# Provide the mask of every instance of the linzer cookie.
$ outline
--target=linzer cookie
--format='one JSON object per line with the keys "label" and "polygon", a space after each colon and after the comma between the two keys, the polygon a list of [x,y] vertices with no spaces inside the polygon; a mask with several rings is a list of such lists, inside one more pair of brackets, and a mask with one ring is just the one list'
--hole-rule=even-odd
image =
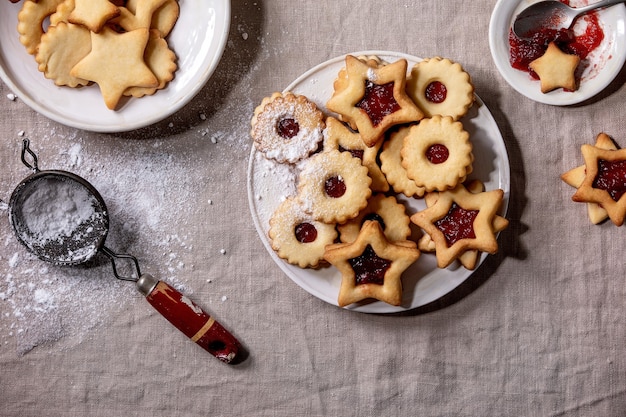
{"label": "linzer cookie", "polygon": [[342,223],[357,216],[361,210],[367,206],[367,202],[372,193],[370,187],[371,182],[367,168],[362,165],[358,159],[353,157],[348,153],[331,150],[316,154],[304,162],[299,178],[298,197],[305,212],[311,214],[314,219],[327,223]]}
{"label": "linzer cookie", "polygon": [[404,126],[396,131],[391,133],[389,138],[384,142],[382,152],[380,153],[381,169],[385,175],[388,182],[396,193],[401,193],[409,197],[423,197],[426,189],[417,185],[413,180],[409,178],[402,164],[401,152],[403,147],[405,137],[409,134],[410,126]]}
{"label": "linzer cookie", "polygon": [[294,197],[285,200],[272,215],[270,222],[269,236],[271,240],[271,245],[278,255],[289,262],[302,268],[317,267],[324,258],[325,247],[335,241],[337,234],[334,224],[328,224],[317,221],[304,211],[299,203]]}
{"label": "linzer cookie", "polygon": [[373,66],[353,56],[347,55],[345,73],[340,73],[338,79],[335,83],[335,90],[326,107],[340,116],[341,120],[349,123],[351,127],[359,132],[364,143],[371,147],[381,140],[384,133],[390,127],[398,124],[418,121],[423,117],[422,113],[407,95],[405,89],[406,83],[407,61],[402,59],[387,65]]}
{"label": "linzer cookie", "polygon": [[316,150],[323,137],[323,131],[325,126],[323,114],[314,103],[304,96],[287,93],[283,94],[277,92],[268,97],[264,98],[259,106],[255,109],[251,124],[251,135],[254,140],[255,147],[267,157],[276,161],[294,163],[306,157]]}
{"label": "linzer cookie", "polygon": [[401,241],[392,243],[387,240],[378,221],[366,221],[355,241],[350,243],[340,243],[327,246],[324,258],[341,272],[342,278],[338,298],[338,305],[342,307],[371,298],[376,299],[398,307],[402,302],[402,287],[401,276],[404,271],[419,258],[420,254],[414,241]]}
{"label": "linzer cookie", "polygon": [[403,146],[401,151],[402,165],[405,169],[409,178],[413,180],[418,187],[423,187],[428,191],[442,191],[452,188],[464,181],[469,173],[473,171],[472,164],[473,160],[472,145],[469,139],[469,133],[465,131],[461,122],[455,121],[449,116],[443,117],[435,116],[429,119],[424,119],[417,125],[411,127],[409,133],[404,139]]}
{"label": "linzer cookie", "polygon": [[429,59],[425,59],[414,65],[407,83],[407,92],[427,117],[440,116],[451,116],[455,121],[466,114],[474,101],[474,88],[469,75],[460,64],[445,58],[435,57]]}
{"label": "linzer cookie", "polygon": [[[617,226],[621,226],[626,216],[626,174],[626,149],[618,149],[606,134],[601,134],[597,138],[595,146],[585,144],[580,148],[585,162],[584,167],[584,176],[572,198],[572,201],[595,204],[603,209],[610,220]],[[563,174],[563,179],[567,182],[575,185],[582,170]],[[593,223],[602,221],[602,212],[598,212],[596,219],[592,218]]]}
{"label": "linzer cookie", "polygon": [[[503,199],[503,193],[501,189],[477,193],[470,192],[462,184],[451,190],[437,193],[435,202],[424,210],[418,212],[411,216],[411,221],[423,229],[434,243],[438,268],[446,268],[468,250],[475,250],[492,254],[497,253],[498,247],[494,222]],[[469,265],[471,270],[476,265]],[[499,228],[503,226],[499,224]]]}

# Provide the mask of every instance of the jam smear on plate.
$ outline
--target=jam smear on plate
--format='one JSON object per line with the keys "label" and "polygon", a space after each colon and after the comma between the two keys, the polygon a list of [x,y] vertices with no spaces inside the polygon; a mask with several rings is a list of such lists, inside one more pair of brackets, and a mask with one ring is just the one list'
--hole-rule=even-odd
{"label": "jam smear on plate", "polygon": [[294,232],[297,240],[301,243],[310,243],[314,242],[317,238],[317,230],[313,224],[305,222],[297,225]]}
{"label": "jam smear on plate", "polygon": [[[550,42],[554,41],[559,48],[564,52],[576,55],[583,60],[600,45],[604,38],[604,34],[596,12],[592,12],[579,18],[579,20],[584,20],[585,26],[584,32],[577,35],[570,29],[563,29],[559,30],[549,29],[543,29],[536,33],[529,39],[519,39],[511,29],[509,33],[509,51],[510,63],[513,68],[523,71],[528,72],[533,78],[538,79],[537,74],[533,70],[528,67],[530,63],[544,54]],[[568,0],[562,0],[563,3],[570,4]]]}
{"label": "jam smear on plate", "polygon": [[367,80],[365,84],[365,92],[364,96],[355,106],[365,111],[374,126],[378,126],[386,116],[400,110],[400,106],[395,99],[393,94],[394,86],[394,82],[391,82],[381,85],[376,84],[369,80]]}
{"label": "jam smear on plate", "polygon": [[382,258],[378,256],[370,245],[367,245],[363,253],[358,257],[349,259],[350,264],[355,273],[355,279],[356,285],[365,284],[373,284],[384,285],[384,276],[386,272],[391,265],[391,261]]}
{"label": "jam smear on plate", "polygon": [[617,202],[626,191],[626,161],[607,161],[599,158],[598,163],[598,173],[593,183],[593,188],[605,190],[609,193],[612,199]]}
{"label": "jam smear on plate", "polygon": [[475,219],[478,214],[479,210],[468,210],[464,209],[457,204],[453,203],[447,215],[433,224],[444,234],[448,247],[450,247],[459,240],[467,238],[476,238],[473,225]]}

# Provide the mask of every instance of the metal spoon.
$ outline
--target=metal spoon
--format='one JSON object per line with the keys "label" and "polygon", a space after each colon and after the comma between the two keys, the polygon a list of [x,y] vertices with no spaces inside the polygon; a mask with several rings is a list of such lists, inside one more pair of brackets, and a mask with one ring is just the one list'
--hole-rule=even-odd
{"label": "metal spoon", "polygon": [[532,36],[543,29],[551,29],[555,30],[564,29],[569,29],[578,16],[599,8],[606,7],[624,2],[624,0],[602,0],[589,5],[576,8],[573,8],[557,0],[546,0],[534,4],[525,9],[517,16],[513,25],[513,32],[520,38],[525,39],[532,38]]}

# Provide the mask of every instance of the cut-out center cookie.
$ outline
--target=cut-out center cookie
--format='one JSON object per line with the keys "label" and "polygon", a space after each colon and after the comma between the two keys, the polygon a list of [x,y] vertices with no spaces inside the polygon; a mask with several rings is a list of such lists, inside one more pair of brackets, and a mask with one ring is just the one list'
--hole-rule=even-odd
{"label": "cut-out center cookie", "polygon": [[613,200],[617,202],[626,192],[626,161],[609,161],[602,159],[598,159],[598,173],[593,183],[593,187],[607,191]]}
{"label": "cut-out center cookie", "polygon": [[452,205],[446,216],[441,219],[434,222],[434,224],[444,235],[447,246],[450,247],[460,240],[463,239],[472,239],[476,238],[473,224],[478,214],[478,210],[467,210],[461,207],[455,201]]}
{"label": "cut-out center cookie", "polygon": [[365,92],[363,97],[356,105],[356,107],[362,109],[370,119],[373,126],[376,127],[383,121],[385,117],[399,110],[400,106],[394,97],[394,82],[391,82],[381,85],[376,84],[369,80],[367,80],[365,84]]}

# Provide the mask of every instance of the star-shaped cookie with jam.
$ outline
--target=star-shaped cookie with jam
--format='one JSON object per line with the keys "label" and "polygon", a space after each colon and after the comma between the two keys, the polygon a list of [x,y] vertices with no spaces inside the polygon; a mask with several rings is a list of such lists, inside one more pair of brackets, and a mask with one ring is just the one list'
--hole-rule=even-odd
{"label": "star-shaped cookie with jam", "polygon": [[476,262],[471,262],[474,255],[463,255],[469,251],[479,251],[493,254],[497,252],[498,248],[496,237],[496,229],[503,230],[509,223],[503,218],[497,218],[497,213],[503,201],[503,190],[499,189],[476,193],[469,192],[462,184],[453,189],[438,193],[434,202],[424,210],[418,212],[411,216],[411,221],[423,229],[433,242],[438,268],[446,268],[456,259],[467,256],[462,265],[474,267]]}
{"label": "star-shaped cookie with jam", "polygon": [[371,148],[383,137],[383,133],[393,125],[419,121],[424,117],[423,113],[408,96],[405,90],[407,69],[407,61],[402,59],[390,64],[375,65],[369,60],[362,60],[351,55],[346,55],[345,69],[341,71],[338,78],[334,84],[334,93],[326,105],[329,110],[338,114],[342,120],[350,124],[353,129],[358,131],[364,143]]}
{"label": "star-shaped cookie with jam", "polygon": [[612,222],[617,226],[621,226],[624,222],[626,215],[626,149],[604,149],[600,147],[586,144],[580,148],[585,162],[585,175],[583,180],[572,197],[573,202],[595,203],[603,208]]}
{"label": "star-shaped cookie with jam", "polygon": [[376,299],[396,306],[402,304],[402,289],[401,274],[420,257],[420,253],[414,241],[389,242],[385,236],[381,226],[377,221],[365,221],[357,238],[354,242],[333,244],[326,247],[324,258],[338,269],[342,275],[342,279],[338,297],[338,306],[343,307],[367,299]]}
{"label": "star-shaped cookie with jam", "polygon": [[[561,179],[567,184],[575,188],[579,188],[582,184],[585,178],[586,172],[586,168],[584,164],[566,172],[561,175]],[[589,219],[594,224],[598,224],[604,221],[608,218],[608,214],[603,207],[596,203],[587,203],[587,210]],[[617,150],[618,148],[611,138],[605,133],[600,133],[596,139],[595,146],[601,149],[610,150]]]}
{"label": "star-shaped cookie with jam", "polygon": [[[465,251],[458,256],[458,260],[462,266],[469,270],[473,270],[476,266],[478,261],[479,251],[475,249]],[[418,249],[423,252],[435,252],[436,248],[435,244],[430,235],[425,234],[418,240]],[[508,227],[509,221],[505,218],[499,215],[495,215],[493,219],[492,226],[493,232],[497,234]],[[475,194],[481,193],[485,191],[484,185],[481,181],[476,180],[469,182],[466,186],[467,190]],[[427,207],[431,207],[436,203],[439,193],[437,192],[432,192],[426,194],[424,199]]]}

